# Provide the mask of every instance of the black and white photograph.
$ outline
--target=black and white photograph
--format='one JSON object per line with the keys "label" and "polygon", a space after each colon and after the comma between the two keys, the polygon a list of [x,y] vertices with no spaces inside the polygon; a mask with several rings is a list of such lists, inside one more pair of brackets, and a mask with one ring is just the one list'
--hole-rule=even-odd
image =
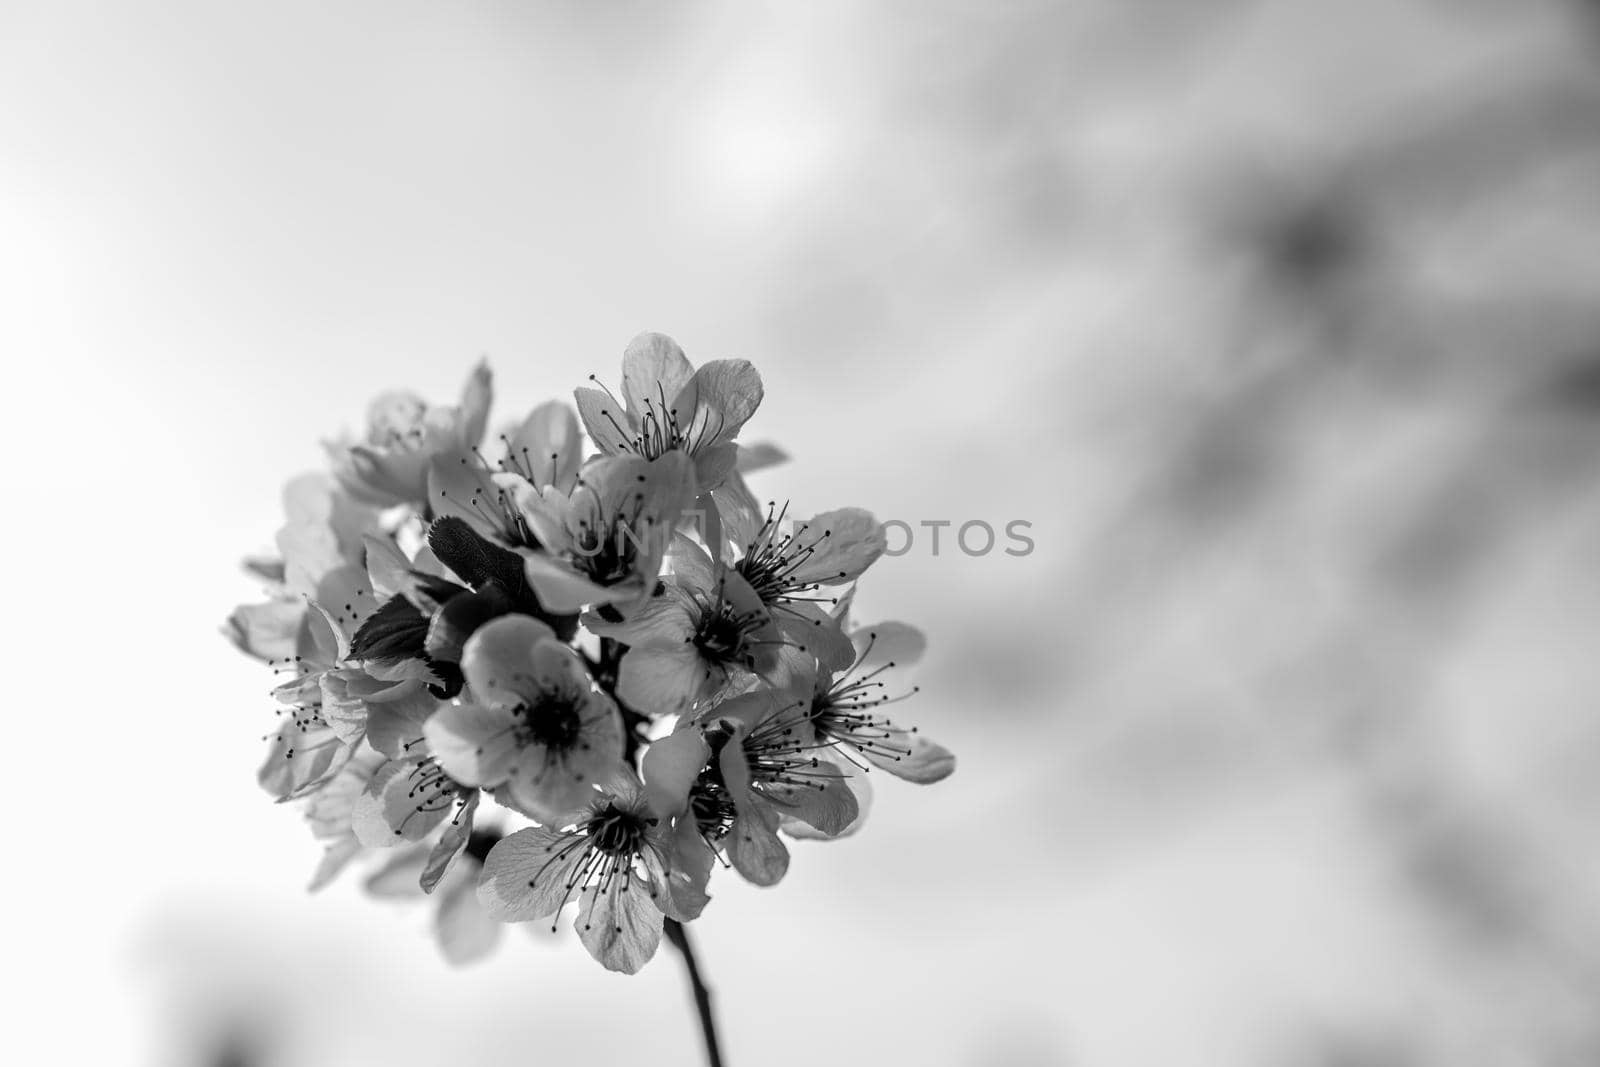
{"label": "black and white photograph", "polygon": [[871,0],[664,2],[637,0],[0,0],[0,296],[11,707],[6,720],[8,1064],[110,1067],[578,1067],[1597,1067],[1600,1042],[1600,4],[1585,0]]}

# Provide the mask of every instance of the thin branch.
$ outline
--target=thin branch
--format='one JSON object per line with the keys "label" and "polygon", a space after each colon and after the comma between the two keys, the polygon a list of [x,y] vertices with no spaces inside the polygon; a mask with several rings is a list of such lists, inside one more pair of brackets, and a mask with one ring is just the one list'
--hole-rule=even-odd
{"label": "thin branch", "polygon": [[702,980],[687,929],[676,920],[667,917],[664,921],[664,932],[667,938],[683,956],[698,1012],[710,1067],[723,1067],[711,1004],[711,993]]}

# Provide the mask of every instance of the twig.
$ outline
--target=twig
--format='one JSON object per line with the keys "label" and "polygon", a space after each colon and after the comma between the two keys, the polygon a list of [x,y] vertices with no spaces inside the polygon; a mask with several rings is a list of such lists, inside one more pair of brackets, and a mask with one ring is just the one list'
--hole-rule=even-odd
{"label": "twig", "polygon": [[667,938],[683,956],[698,1012],[710,1067],[723,1067],[711,1004],[711,993],[702,980],[687,930],[680,922],[667,917],[664,921],[664,932]]}

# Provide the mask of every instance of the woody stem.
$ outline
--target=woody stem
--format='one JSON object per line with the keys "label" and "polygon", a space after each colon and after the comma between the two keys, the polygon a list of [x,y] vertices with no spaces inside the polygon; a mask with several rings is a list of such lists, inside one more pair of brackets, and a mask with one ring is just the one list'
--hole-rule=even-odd
{"label": "woody stem", "polygon": [[701,976],[687,929],[676,920],[667,917],[664,921],[664,933],[673,946],[682,954],[696,1004],[710,1067],[723,1067],[711,1004],[711,995]]}

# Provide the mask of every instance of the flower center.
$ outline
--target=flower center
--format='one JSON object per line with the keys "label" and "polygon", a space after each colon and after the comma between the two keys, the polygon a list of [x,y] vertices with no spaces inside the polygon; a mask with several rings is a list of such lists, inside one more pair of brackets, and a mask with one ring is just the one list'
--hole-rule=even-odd
{"label": "flower center", "polygon": [[764,785],[808,786],[819,785],[819,759],[810,753],[823,745],[803,738],[799,727],[804,718],[790,713],[795,709],[791,706],[763,723],[743,739],[744,754],[752,785],[759,790]]}
{"label": "flower center", "polygon": [[676,408],[667,408],[664,398],[659,406],[652,400],[645,401],[646,409],[640,420],[640,433],[635,439],[636,450],[645,458],[653,460],[686,443],[686,437],[679,425]]}
{"label": "flower center", "polygon": [[600,525],[583,522],[575,539],[576,550],[572,555],[572,562],[598,585],[609,586],[622,581],[632,575],[637,557],[637,542],[631,529],[619,521]]}
{"label": "flower center", "polygon": [[[698,780],[692,788],[690,796],[690,806],[699,832],[710,844],[720,840],[730,831],[737,812],[730,793],[720,782],[707,775]],[[720,771],[716,776],[720,780]]]}
{"label": "flower center", "polygon": [[872,714],[869,710],[914,694],[917,689],[898,697],[873,695],[883,684],[869,681],[842,685],[814,696],[807,715],[818,737],[828,743],[836,742],[885,759],[900,760],[912,752],[904,743],[904,732],[896,728],[886,716]]}
{"label": "flower center", "polygon": [[[491,468],[480,452],[474,447],[471,457],[461,456],[458,461],[473,483],[470,492],[462,491],[453,496],[448,488],[440,490],[440,497],[473,514],[502,542],[512,548],[538,549],[542,547],[516,504],[514,492],[494,481]],[[507,461],[501,461],[501,469],[520,474],[520,468],[511,466]]]}
{"label": "flower center", "polygon": [[709,762],[693,783],[690,793],[690,810],[696,821],[696,828],[707,843],[713,846],[730,831],[737,812],[732,796],[723,779],[720,762],[720,752],[732,737],[726,728],[718,727],[707,731],[705,735],[710,751]]}
{"label": "flower center", "polygon": [[591,816],[585,826],[591,847],[600,852],[610,856],[630,856],[639,851],[651,821],[638,813],[620,808],[613,802],[608,802],[606,806]]}
{"label": "flower center", "polygon": [[[678,409],[669,405],[662,383],[656,382],[656,397],[642,397],[643,412],[631,418],[637,422],[637,433],[625,428],[610,408],[601,409],[600,415],[609,421],[626,448],[645,459],[654,460],[672,450],[683,450],[693,455],[705,440],[715,438],[721,431],[724,421],[719,413],[714,431],[709,418],[697,424],[694,411],[690,413],[690,423],[680,423]],[[591,374],[588,379],[605,391],[619,408],[623,406],[610,391],[595,375]]]}
{"label": "flower center", "polygon": [[772,603],[784,590],[786,584],[782,572],[782,558],[762,558],[746,556],[737,563],[735,569],[750,585],[764,603]]}
{"label": "flower center", "polygon": [[713,607],[703,611],[695,632],[690,639],[705,658],[715,663],[748,662],[751,658],[748,647],[751,636],[764,625],[764,616],[760,611],[740,612],[724,600],[719,599]]}
{"label": "flower center", "polygon": [[793,573],[810,560],[823,540],[832,534],[826,529],[808,543],[803,543],[810,524],[802,523],[790,533],[779,536],[779,532],[787,513],[787,502],[781,510],[774,510],[775,505],[770,505],[765,521],[745,549],[744,555],[735,567],[765,603],[770,604],[790,593],[808,592],[817,588],[817,584],[798,581]]}
{"label": "flower center", "polygon": [[521,742],[525,744],[538,744],[557,751],[570,749],[577,744],[582,733],[581,702],[572,694],[551,691],[533,704],[521,708],[522,719]]}

